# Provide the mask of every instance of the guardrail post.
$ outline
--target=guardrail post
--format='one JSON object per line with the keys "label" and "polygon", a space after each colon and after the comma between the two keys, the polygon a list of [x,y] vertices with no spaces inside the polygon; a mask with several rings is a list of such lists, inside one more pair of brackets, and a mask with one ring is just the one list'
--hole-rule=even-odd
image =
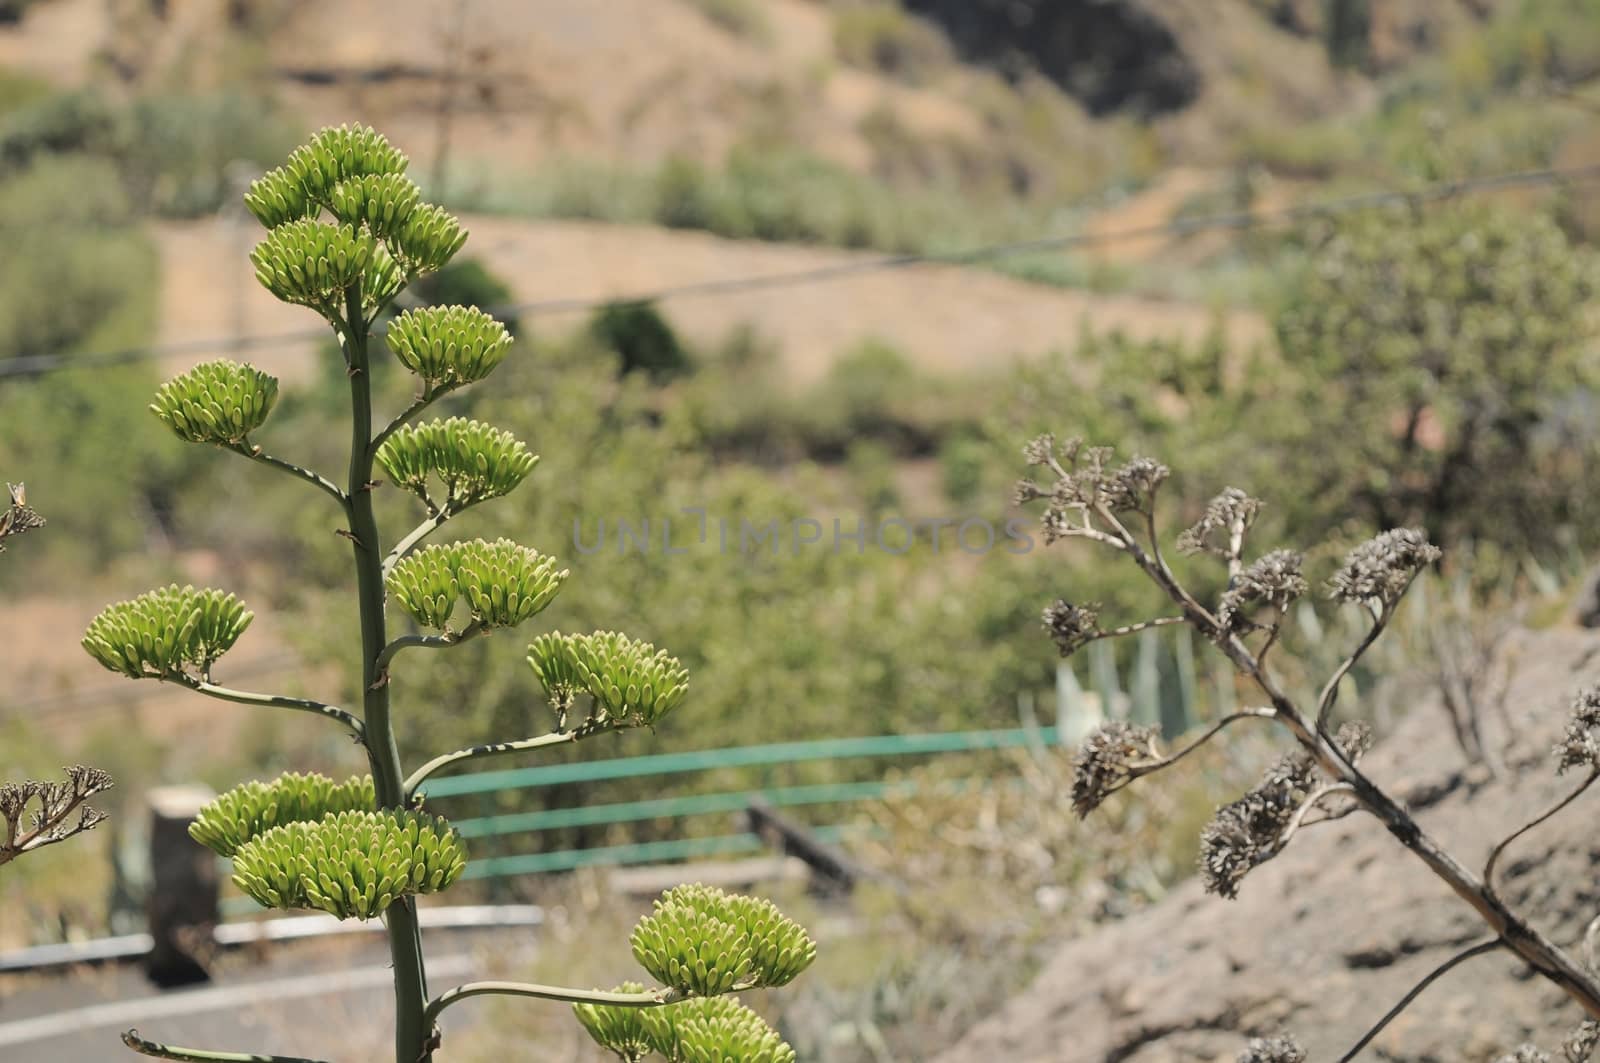
{"label": "guardrail post", "polygon": [[849,891],[859,879],[875,877],[869,869],[859,864],[834,847],[823,842],[810,831],[779,813],[765,799],[755,799],[747,807],[746,816],[751,831],[769,842],[786,855],[798,857],[810,867],[815,876],[832,886]]}
{"label": "guardrail post", "polygon": [[172,786],[149,790],[151,883],[147,905],[148,923],[154,946],[146,961],[146,974],[154,982],[165,987],[209,980],[207,966],[214,943],[213,932],[219,918],[219,885],[216,860],[211,852],[191,839],[186,831],[202,806],[216,795],[204,786]]}

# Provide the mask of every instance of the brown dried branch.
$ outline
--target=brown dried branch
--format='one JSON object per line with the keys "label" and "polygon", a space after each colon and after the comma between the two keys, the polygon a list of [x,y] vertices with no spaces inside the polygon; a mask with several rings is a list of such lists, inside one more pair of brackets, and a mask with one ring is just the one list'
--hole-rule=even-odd
{"label": "brown dried branch", "polygon": [[65,768],[66,780],[55,782],[31,781],[0,784],[0,816],[4,832],[0,840],[0,866],[23,854],[61,841],[94,827],[105,820],[106,814],[84,803],[93,795],[105,791],[113,785],[110,775],[99,769],[76,765]]}

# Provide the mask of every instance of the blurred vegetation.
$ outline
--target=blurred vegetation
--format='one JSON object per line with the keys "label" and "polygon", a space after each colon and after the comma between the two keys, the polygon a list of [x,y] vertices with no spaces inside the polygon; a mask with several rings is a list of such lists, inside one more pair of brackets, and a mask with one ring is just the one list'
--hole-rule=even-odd
{"label": "blurred vegetation", "polygon": [[[1287,175],[1319,178],[1438,180],[1553,165],[1564,143],[1589,125],[1594,106],[1582,103],[1581,88],[1600,74],[1600,5],[1593,0],[1515,0],[1495,6],[1487,21],[1458,30],[1435,52],[1380,80],[1377,105],[1356,116],[1339,115],[1312,122],[1256,126],[1239,141],[1238,157]],[[1350,8],[1351,30],[1339,30],[1345,43],[1328,45],[1360,64],[1360,19],[1367,4],[1346,0],[1334,8]],[[1330,19],[1329,33],[1346,22]]]}
{"label": "blurred vegetation", "polygon": [[[32,481],[35,502],[48,511],[52,533],[32,548],[29,575],[93,571],[108,560],[162,539],[172,489],[187,458],[168,444],[166,432],[130,397],[151,391],[157,382],[153,369],[140,365],[112,365],[0,383],[0,465],[11,478]],[[0,257],[0,361],[20,356],[95,351],[142,343],[153,334],[158,270],[155,249],[137,225],[126,190],[107,160],[76,154],[43,156],[0,176],[0,229],[7,233],[8,253]],[[133,499],[134,520],[105,521],[103,504],[109,498]],[[20,578],[13,565],[0,566],[0,587]]]}
{"label": "blurred vegetation", "polygon": [[615,302],[600,308],[591,318],[588,335],[602,349],[614,352],[620,359],[623,374],[642,371],[658,382],[690,369],[690,359],[677,335],[653,303],[646,302]]}
{"label": "blurred vegetation", "polygon": [[712,22],[729,33],[764,44],[771,43],[774,31],[770,18],[758,0],[687,0]]}
{"label": "blurred vegetation", "polygon": [[1438,207],[1419,216],[1384,212],[1358,216],[1315,236],[1308,262],[1287,281],[1276,320],[1287,380],[1274,400],[1261,404],[1265,446],[1304,525],[1421,526],[1441,545],[1480,540],[1547,557],[1561,535],[1593,524],[1587,490],[1594,469],[1593,390],[1600,373],[1593,356],[1590,310],[1597,274],[1589,252],[1573,248],[1552,221],[1468,204]]}
{"label": "blurred vegetation", "polygon": [[911,14],[891,0],[860,0],[837,9],[833,20],[835,51],[845,63],[873,70],[912,84],[917,84],[950,65],[953,53],[944,35],[933,25]]}
{"label": "blurred vegetation", "polygon": [[0,116],[0,167],[13,171],[44,155],[72,153],[103,159],[121,181],[135,211],[185,217],[213,213],[238,195],[249,178],[294,145],[298,128],[263,97],[238,91],[141,96],[124,105],[95,90],[87,90],[43,94],[20,101]]}

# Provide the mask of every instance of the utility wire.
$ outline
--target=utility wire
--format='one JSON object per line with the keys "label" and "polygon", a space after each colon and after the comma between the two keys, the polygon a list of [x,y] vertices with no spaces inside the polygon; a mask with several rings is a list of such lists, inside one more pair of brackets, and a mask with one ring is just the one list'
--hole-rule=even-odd
{"label": "utility wire", "polygon": [[[1037,252],[1108,245],[1155,237],[1180,237],[1218,229],[1239,231],[1390,206],[1427,204],[1468,195],[1524,187],[1581,185],[1600,180],[1600,163],[1581,167],[1536,169],[1439,182],[1415,190],[1366,193],[1272,210],[1216,213],[1173,221],[1098,232],[1083,230],[1025,240],[989,244],[948,252],[924,252],[879,256],[815,268],[715,279],[626,294],[533,300],[490,308],[495,317],[506,318],[590,311],[612,304],[664,302],[689,298],[709,298],[811,285],[924,265],[967,265]],[[139,346],[78,355],[62,354],[23,355],[0,362],[0,379],[39,376],[58,371],[202,352],[231,352],[280,346],[322,339],[327,334],[323,328]]]}

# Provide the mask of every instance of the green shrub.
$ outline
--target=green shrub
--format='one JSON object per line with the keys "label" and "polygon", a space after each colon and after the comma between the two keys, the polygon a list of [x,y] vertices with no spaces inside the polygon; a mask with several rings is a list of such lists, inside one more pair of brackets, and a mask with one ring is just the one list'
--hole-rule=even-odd
{"label": "green shrub", "polygon": [[[43,159],[0,181],[0,226],[8,235],[7,253],[0,257],[0,361],[31,355],[70,355],[146,342],[154,330],[159,263],[153,245],[130,221],[128,200],[114,170],[104,161],[75,156]],[[141,546],[169,512],[174,474],[181,464],[163,440],[166,429],[120,396],[153,389],[154,376],[141,365],[98,366],[0,382],[0,452],[14,478],[26,478],[48,510],[54,533],[37,544],[41,565],[63,571],[96,569]],[[149,515],[151,526],[104,519],[108,505]],[[10,578],[9,566],[0,566],[0,579]]]}
{"label": "green shrub", "polygon": [[113,155],[123,142],[124,130],[121,117],[114,106],[96,92],[83,90],[46,95],[13,108],[0,119],[0,166],[15,168],[23,166],[40,154],[82,153],[100,155]]}
{"label": "green shrub", "polygon": [[215,213],[238,192],[240,164],[263,168],[284,156],[296,142],[298,130],[261,97],[232,90],[213,94],[169,94],[138,98],[130,107],[126,144],[118,154],[124,176],[137,202],[158,213],[184,218]]}
{"label": "green shrub", "polygon": [[623,373],[642,371],[657,380],[687,372],[691,365],[688,354],[672,328],[652,302],[612,302],[594,312],[588,327],[588,334],[596,344],[619,355]]}
{"label": "green shrub", "polygon": [[760,43],[770,43],[774,30],[769,17],[760,5],[760,0],[687,0],[711,22],[733,35]]}
{"label": "green shrub", "polygon": [[845,63],[915,83],[925,81],[937,70],[950,64],[952,56],[949,43],[941,32],[931,24],[908,13],[896,4],[869,0],[836,10],[834,17],[834,50]]}
{"label": "green shrub", "polygon": [[947,500],[958,505],[965,505],[978,498],[983,488],[985,471],[989,456],[989,447],[972,433],[961,432],[952,435],[943,442],[939,454],[942,488]]}
{"label": "green shrub", "polygon": [[411,286],[410,293],[424,305],[461,305],[478,308],[496,315],[514,336],[520,331],[520,323],[516,317],[504,312],[513,303],[513,293],[501,278],[492,272],[477,259],[470,258],[452,262],[437,273],[421,278]]}
{"label": "green shrub", "polygon": [[[1343,219],[1287,284],[1275,319],[1286,367],[1274,400],[1264,397],[1258,424],[1278,482],[1296,483],[1311,500],[1304,519],[1332,526],[1349,519],[1376,527],[1423,526],[1438,543],[1455,544],[1468,539],[1512,545],[1538,553],[1556,546],[1557,529],[1587,524],[1578,516],[1594,434],[1563,418],[1562,408],[1594,387],[1598,379],[1585,342],[1592,336],[1587,307],[1595,288],[1595,264],[1546,217],[1476,205],[1448,205],[1425,212],[1372,212]],[[1334,437],[1345,441],[1334,455],[1323,444]]]}

